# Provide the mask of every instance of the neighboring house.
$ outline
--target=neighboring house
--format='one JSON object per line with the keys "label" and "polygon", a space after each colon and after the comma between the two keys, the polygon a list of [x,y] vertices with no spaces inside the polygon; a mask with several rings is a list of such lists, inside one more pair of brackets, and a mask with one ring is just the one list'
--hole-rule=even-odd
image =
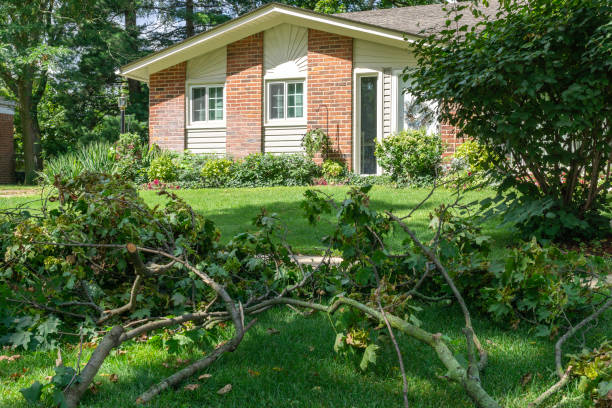
{"label": "neighboring house", "polygon": [[9,184],[14,182],[14,167],[15,163],[14,154],[14,131],[13,120],[15,109],[15,103],[0,97],[0,184]]}
{"label": "neighboring house", "polygon": [[400,74],[405,67],[416,63],[410,45],[418,38],[423,29],[438,30],[443,29],[447,16],[441,5],[420,6],[327,15],[280,4],[271,3],[226,23],[122,67],[120,75],[149,83],[150,99],[149,133],[150,142],[171,150],[224,154],[239,157],[255,152],[282,153],[300,152],[302,139],[308,129],[320,128],[327,132],[333,143],[334,155],[357,173],[372,174],[380,172],[374,156],[375,141],[408,127],[426,126],[433,131],[439,130],[451,154],[457,143],[454,128],[436,123],[426,114],[428,106],[414,106]]}

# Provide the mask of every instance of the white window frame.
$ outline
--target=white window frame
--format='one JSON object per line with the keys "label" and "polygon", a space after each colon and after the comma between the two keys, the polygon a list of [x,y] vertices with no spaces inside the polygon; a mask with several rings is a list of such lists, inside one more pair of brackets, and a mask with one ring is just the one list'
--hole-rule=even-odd
{"label": "white window frame", "polygon": [[[402,82],[403,70],[393,70],[392,85],[392,126],[393,132],[399,132],[403,127],[403,106],[404,92],[402,92]],[[440,133],[441,129],[441,124],[437,116],[435,123],[427,128],[427,134],[433,134]],[[431,101],[432,108],[436,109],[438,104],[434,101]]]}
{"label": "white window frame", "polygon": [[[226,126],[226,88],[224,83],[192,83],[187,86],[188,90],[187,117],[188,128],[220,128]],[[209,88],[223,88],[223,118],[220,120],[209,120]],[[205,120],[201,121],[193,121],[193,91],[197,88],[206,88],[205,97]]]}
{"label": "white window frame", "polygon": [[[275,78],[273,79],[266,79],[265,84],[264,100],[265,110],[265,119],[266,125],[277,125],[281,126],[294,125],[305,125],[307,118],[307,81],[303,78],[279,79]],[[287,117],[288,109],[288,85],[298,83],[303,85],[303,113],[302,117],[290,118]],[[283,118],[275,119],[270,119],[270,108],[271,108],[269,100],[270,94],[270,86],[273,84],[283,84],[284,94],[284,105]]]}

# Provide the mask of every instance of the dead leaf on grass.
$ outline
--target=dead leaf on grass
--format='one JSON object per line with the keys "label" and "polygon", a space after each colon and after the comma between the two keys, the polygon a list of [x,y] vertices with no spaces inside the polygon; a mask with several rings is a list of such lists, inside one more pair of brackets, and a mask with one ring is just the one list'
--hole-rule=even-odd
{"label": "dead leaf on grass", "polygon": [[199,388],[201,386],[198,384],[189,384],[185,386],[184,389],[189,391],[193,391]]}
{"label": "dead leaf on grass", "polygon": [[259,376],[261,372],[249,369],[248,371],[249,375],[253,376],[254,377]]}
{"label": "dead leaf on grass", "polygon": [[123,355],[127,353],[127,351],[125,350],[117,350],[116,353],[116,355]]}
{"label": "dead leaf on grass", "polygon": [[532,373],[528,373],[524,375],[521,378],[520,382],[522,387],[525,388],[529,382],[531,382],[533,375]]}
{"label": "dead leaf on grass", "polygon": [[109,376],[109,380],[114,383],[116,383],[118,380],[118,375],[116,374],[112,374]]}
{"label": "dead leaf on grass", "polygon": [[185,359],[177,358],[175,363],[178,365],[183,365],[189,363],[190,361],[189,359]]}
{"label": "dead leaf on grass", "polygon": [[276,371],[280,372],[283,371],[283,368],[275,366],[276,367],[271,368],[275,371]]}
{"label": "dead leaf on grass", "polygon": [[23,356],[19,355],[14,355],[10,356],[2,355],[4,356],[0,356],[0,361],[6,361],[11,362],[19,359]]}
{"label": "dead leaf on grass", "polygon": [[267,331],[267,333],[271,335],[278,334],[280,333],[280,331],[276,329],[272,328],[269,328],[265,331]]}
{"label": "dead leaf on grass", "polygon": [[207,374],[203,374],[198,377],[198,380],[205,380],[211,378],[212,376],[211,374],[205,373]]}
{"label": "dead leaf on grass", "polygon": [[232,390],[232,386],[231,384],[227,384],[216,392],[218,393],[216,394],[223,395],[228,393]]}

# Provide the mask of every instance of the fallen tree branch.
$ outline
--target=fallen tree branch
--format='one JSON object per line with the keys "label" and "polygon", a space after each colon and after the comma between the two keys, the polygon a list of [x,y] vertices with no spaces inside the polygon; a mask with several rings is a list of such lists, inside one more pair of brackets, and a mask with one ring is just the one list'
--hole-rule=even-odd
{"label": "fallen tree branch", "polygon": [[555,361],[557,374],[561,378],[565,375],[562,367],[562,347],[565,341],[566,341],[574,335],[583,327],[590,322],[597,318],[607,309],[612,306],[612,298],[611,298],[593,313],[584,319],[576,325],[572,327],[562,336],[558,340],[555,345]]}
{"label": "fallen tree branch", "polygon": [[136,399],[136,404],[146,404],[161,392],[178,384],[185,379],[191,376],[202,369],[207,367],[217,360],[221,356],[227,352],[235,350],[241,342],[246,331],[250,329],[257,319],[253,319],[244,329],[239,331],[232,339],[218,347],[207,356],[184,368],[157,384],[151,387]]}
{"label": "fallen tree branch", "polygon": [[88,388],[93,379],[99,370],[105,359],[113,348],[117,347],[121,342],[120,338],[124,331],[123,327],[119,326],[115,326],[103,339],[96,348],[83,369],[79,377],[79,381],[73,384],[69,389],[64,392],[66,403],[68,408],[76,408],[82,396]]}
{"label": "fallen tree branch", "polygon": [[561,377],[559,381],[552,386],[539,396],[532,402],[527,406],[530,408],[536,407],[540,405],[547,399],[556,392],[568,383],[571,377],[571,373],[573,366],[569,365],[565,372]]}

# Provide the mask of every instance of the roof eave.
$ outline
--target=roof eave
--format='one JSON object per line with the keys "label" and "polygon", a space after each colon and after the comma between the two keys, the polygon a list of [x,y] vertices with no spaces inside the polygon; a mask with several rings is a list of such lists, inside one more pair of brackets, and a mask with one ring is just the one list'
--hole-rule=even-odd
{"label": "roof eave", "polygon": [[[192,58],[189,54],[189,50],[199,46],[205,48],[206,42],[211,43],[212,48],[206,52],[226,45],[237,40],[269,28],[262,24],[252,27],[258,21],[267,22],[270,27],[285,22],[292,22],[317,28],[327,28],[323,31],[340,32],[353,36],[395,43],[399,45],[412,42],[421,37],[417,35],[380,27],[366,23],[356,22],[339,16],[322,14],[307,10],[275,3],[270,3],[242,16],[219,25],[214,28],[135,61],[120,68],[117,74],[141,81],[148,82],[150,74],[160,70]],[[168,62],[164,65],[164,59]],[[275,19],[280,16],[280,20]],[[271,21],[272,16],[275,20]]]}

